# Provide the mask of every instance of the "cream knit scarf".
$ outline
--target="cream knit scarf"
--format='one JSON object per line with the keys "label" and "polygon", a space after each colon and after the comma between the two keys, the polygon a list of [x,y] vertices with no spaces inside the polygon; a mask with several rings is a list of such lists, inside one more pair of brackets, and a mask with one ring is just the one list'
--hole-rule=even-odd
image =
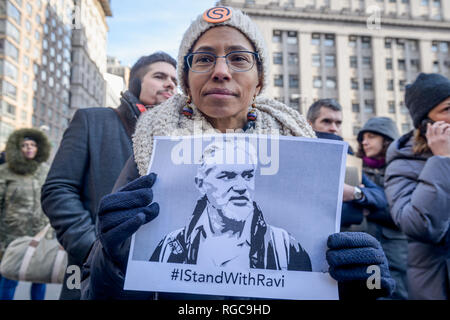
{"label": "cream knit scarf", "polygon": [[[141,177],[147,173],[149,163],[153,147],[153,136],[181,136],[198,134],[203,133],[208,134],[221,133],[214,129],[204,116],[198,110],[192,103],[191,105],[194,111],[193,115],[190,119],[182,114],[182,110],[185,105],[187,100],[186,96],[180,94],[176,94],[164,103],[144,113],[138,120],[133,138],[134,157]],[[316,138],[314,131],[306,121],[303,116],[293,109],[275,100],[262,96],[258,96],[255,100],[257,118],[255,122],[255,129],[246,131],[246,133],[257,134],[277,134],[287,136],[309,137]]]}

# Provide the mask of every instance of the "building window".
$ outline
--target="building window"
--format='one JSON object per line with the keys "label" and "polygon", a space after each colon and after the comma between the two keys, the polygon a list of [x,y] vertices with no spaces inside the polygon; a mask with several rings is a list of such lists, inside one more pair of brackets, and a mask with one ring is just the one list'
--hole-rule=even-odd
{"label": "building window", "polygon": [[18,70],[14,65],[5,60],[0,60],[0,75],[3,75],[8,77],[14,80],[17,80]]}
{"label": "building window", "polygon": [[360,104],[356,102],[353,102],[352,105],[352,112],[357,113],[361,112],[360,111]]}
{"label": "building window", "polygon": [[297,75],[289,75],[289,87],[292,88],[298,88],[299,86],[299,79]]}
{"label": "building window", "polygon": [[410,62],[411,67],[414,71],[418,71],[420,66],[418,65],[420,65],[420,61],[417,59],[411,59]]}
{"label": "building window", "polygon": [[274,86],[277,87],[283,87],[283,75],[275,75],[274,78]]}
{"label": "building window", "polygon": [[408,133],[411,129],[411,125],[408,123],[403,123],[402,126],[402,134],[404,134]]}
{"label": "building window", "polygon": [[357,37],[355,36],[349,36],[349,47],[351,47],[355,48],[357,44]]}
{"label": "building window", "polygon": [[289,104],[290,106],[291,107],[295,109],[299,109],[300,105],[300,99],[298,98],[290,98]]}
{"label": "building window", "polygon": [[375,112],[375,104],[373,100],[365,100],[364,103],[365,103],[364,112],[370,114],[374,114]]}
{"label": "building window", "polygon": [[357,126],[353,126],[353,135],[356,136],[357,136],[359,132],[361,129],[361,127]]}
{"label": "building window", "polygon": [[439,65],[439,61],[434,61],[433,64],[433,72],[435,73],[439,73],[439,68],[440,70]]}
{"label": "building window", "polygon": [[363,66],[368,67],[366,68],[370,68],[372,65],[372,58],[367,56],[366,56],[362,58]]}
{"label": "building window", "polygon": [[0,81],[0,93],[13,99],[16,100],[17,96],[17,90],[16,86],[12,85],[12,84],[5,80],[1,80],[3,81]]}
{"label": "building window", "polygon": [[409,112],[409,111],[406,107],[404,102],[402,100],[400,103],[400,110],[402,114],[408,114]]}
{"label": "building window", "polygon": [[394,90],[394,81],[393,79],[389,79],[387,82],[387,90],[392,91]]}
{"label": "building window", "polygon": [[275,43],[281,43],[281,38],[282,34],[281,31],[277,30],[274,30],[273,33],[272,41]]}
{"label": "building window", "polygon": [[328,47],[334,47],[335,45],[335,36],[332,34],[326,34],[325,37],[324,45]]}
{"label": "building window", "polygon": [[404,59],[399,59],[398,62],[398,69],[401,70],[406,70],[406,64]]}
{"label": "building window", "polygon": [[288,64],[291,65],[298,65],[299,62],[298,55],[297,53],[288,53]]}
{"label": "building window", "polygon": [[274,52],[273,55],[273,64],[275,64],[279,65],[283,64],[283,56],[281,52]]}
{"label": "building window", "polygon": [[362,37],[362,40],[361,45],[362,49],[367,49],[371,48],[371,38],[369,37]]}
{"label": "building window", "polygon": [[321,55],[319,54],[313,54],[312,59],[312,66],[315,67],[320,67],[321,65]]}
{"label": "building window", "polygon": [[334,68],[336,65],[336,59],[335,55],[326,55],[325,58],[325,66],[330,68]]}
{"label": "building window", "polygon": [[15,42],[20,43],[20,33],[19,29],[14,26],[9,20],[0,20],[0,34],[6,34],[6,35],[11,37]]}
{"label": "building window", "polygon": [[392,48],[392,39],[390,38],[386,38],[385,41],[385,48],[388,49]]}
{"label": "building window", "polygon": [[314,88],[322,88],[322,78],[320,77],[314,77],[313,82],[313,84]]}
{"label": "building window", "polygon": [[351,78],[351,88],[354,90],[358,90],[359,88],[359,83],[357,79],[353,78],[352,80]]}
{"label": "building window", "polygon": [[298,41],[297,32],[293,31],[288,31],[287,42],[289,44],[294,45],[298,43]]}
{"label": "building window", "polygon": [[432,52],[437,52],[438,50],[438,46],[437,42],[433,42],[432,45]]}
{"label": "building window", "polygon": [[311,44],[315,46],[321,45],[320,44],[320,34],[314,33],[312,35]]}
{"label": "building window", "polygon": [[386,58],[386,69],[388,70],[392,70],[393,68],[393,63],[392,58]]}
{"label": "building window", "polygon": [[399,85],[400,91],[404,91],[405,89],[406,84],[406,80],[399,80]]}
{"label": "building window", "polygon": [[336,89],[336,77],[327,77],[326,82],[326,87],[332,89]]}
{"label": "building window", "polygon": [[373,80],[371,79],[364,79],[364,90],[373,90]]}
{"label": "building window", "polygon": [[358,67],[357,58],[356,56],[350,56],[350,67],[352,68],[356,68]]}
{"label": "building window", "polygon": [[396,113],[395,106],[395,101],[389,101],[388,104],[388,112],[392,114],[395,114]]}

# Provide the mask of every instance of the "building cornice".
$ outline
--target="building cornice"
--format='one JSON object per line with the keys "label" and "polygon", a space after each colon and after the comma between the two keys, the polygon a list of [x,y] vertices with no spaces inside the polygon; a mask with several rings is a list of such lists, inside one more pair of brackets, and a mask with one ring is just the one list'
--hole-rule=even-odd
{"label": "building cornice", "polygon": [[[291,19],[310,20],[332,22],[341,22],[356,24],[360,24],[366,26],[369,16],[362,13],[356,13],[347,12],[344,14],[338,12],[328,11],[319,12],[316,10],[310,10],[299,8],[286,7],[286,8],[270,5],[245,5],[234,3],[231,1],[222,1],[223,4],[238,8],[251,16]],[[400,18],[381,17],[381,25],[392,26],[415,28],[424,28],[433,29],[450,30],[450,22],[446,21],[437,21],[414,19],[410,17]]]}
{"label": "building cornice", "polygon": [[110,4],[110,0],[99,0],[100,3],[105,14],[105,16],[110,17],[112,17],[112,10]]}

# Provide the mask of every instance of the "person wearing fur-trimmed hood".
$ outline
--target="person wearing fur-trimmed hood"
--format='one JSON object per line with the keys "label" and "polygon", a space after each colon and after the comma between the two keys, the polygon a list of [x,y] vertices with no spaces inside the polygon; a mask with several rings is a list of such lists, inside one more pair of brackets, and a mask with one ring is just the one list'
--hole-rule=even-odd
{"label": "person wearing fur-trimmed hood", "polygon": [[[18,129],[10,135],[6,147],[6,163],[0,165],[0,260],[9,243],[22,236],[33,236],[41,230],[49,221],[41,209],[40,197],[41,189],[50,167],[45,163],[49,158],[51,147],[46,135],[38,129]],[[0,299],[12,299],[18,282],[0,276]],[[45,295],[45,284],[33,284],[31,288],[31,299],[42,300]]]}

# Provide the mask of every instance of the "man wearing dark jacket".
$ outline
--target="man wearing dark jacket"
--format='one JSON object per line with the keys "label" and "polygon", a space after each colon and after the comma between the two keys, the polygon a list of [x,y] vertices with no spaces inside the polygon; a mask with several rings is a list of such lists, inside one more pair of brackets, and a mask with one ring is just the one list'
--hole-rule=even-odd
{"label": "man wearing dark jacket", "polygon": [[[42,190],[42,208],[56,231],[58,240],[68,253],[68,265],[81,267],[87,257],[96,238],[96,230],[97,210],[100,199],[111,192],[115,182],[125,163],[132,153],[132,143],[131,138],[139,115],[155,105],[162,103],[175,93],[177,84],[176,75],[176,61],[165,52],[158,52],[148,56],[141,57],[131,69],[129,90],[122,94],[120,107],[116,108],[95,108],[81,109],[77,111],[64,135]],[[66,272],[60,299],[80,299],[79,287],[68,279],[72,274]]]}
{"label": "man wearing dark jacket", "polygon": [[[341,230],[349,230],[356,231],[359,229],[349,229],[353,225],[357,226],[363,222],[363,206],[371,205],[380,210],[384,210],[388,205],[383,189],[379,187],[362,173],[362,184],[365,187],[357,186],[352,186],[344,184],[342,213],[341,216]],[[309,107],[307,114],[307,120],[315,131],[318,138],[344,141],[339,135],[341,131],[342,119],[342,107],[335,99],[322,99],[317,101]],[[350,146],[348,154],[354,155]]]}

